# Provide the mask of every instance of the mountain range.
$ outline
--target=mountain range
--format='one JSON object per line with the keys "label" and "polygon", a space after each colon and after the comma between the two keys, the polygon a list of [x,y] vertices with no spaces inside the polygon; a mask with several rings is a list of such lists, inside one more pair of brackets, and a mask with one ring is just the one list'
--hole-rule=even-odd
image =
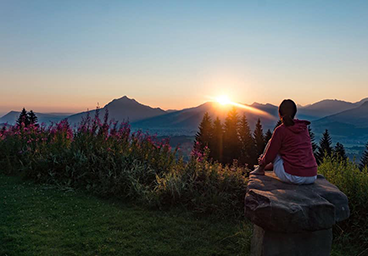
{"label": "mountain range", "polygon": [[346,136],[351,138],[364,137],[368,135],[368,100],[360,105],[354,108],[342,111],[338,113],[327,116],[313,122],[313,128],[317,133],[321,133],[324,129],[328,129],[331,134],[341,136]]}
{"label": "mountain range", "polygon": [[354,103],[338,100],[323,100],[303,107],[299,107],[298,110],[298,114],[301,118],[311,120],[315,120],[344,111],[356,108],[363,104],[364,102],[368,101],[368,98],[365,98],[360,101]]}
{"label": "mountain range", "polygon": [[[36,115],[39,123],[49,123],[53,122],[53,123],[61,121],[61,120],[66,118],[71,115],[73,114],[71,113],[41,113],[35,112]],[[11,125],[15,124],[20,114],[20,111],[11,111],[8,113],[0,118],[0,123],[4,124],[6,123]]]}
{"label": "mountain range", "polygon": [[[161,135],[194,135],[205,112],[208,112],[213,119],[217,117],[224,121],[228,112],[233,106],[231,105],[222,105],[216,102],[207,102],[195,107],[178,110],[164,110],[160,108],[154,108],[140,103],[133,99],[124,96],[118,99],[113,100],[100,109],[100,118],[103,118],[104,113],[108,110],[110,119],[118,121],[129,121],[133,129],[140,129]],[[368,98],[365,98],[360,101],[355,103],[338,100],[324,100],[305,106],[298,106],[297,118],[302,119],[306,119],[312,121],[312,127],[318,138],[325,129],[329,129],[331,135],[346,141],[352,140],[359,141],[368,139]],[[246,114],[250,127],[253,128],[258,118],[261,119],[264,130],[269,129],[273,129],[278,119],[278,107],[271,104],[263,104],[255,102],[252,104],[236,104],[239,115]],[[77,124],[88,114],[93,117],[96,113],[96,110],[92,110],[75,114],[53,113],[36,113],[40,123],[56,122],[68,117],[70,124]],[[14,124],[20,112],[12,111],[0,118],[0,123],[5,123]]]}
{"label": "mountain range", "polygon": [[[123,121],[128,121],[131,123],[140,120],[154,117],[163,115],[167,113],[167,112],[159,108],[153,108],[149,106],[141,104],[134,99],[131,99],[124,95],[122,98],[112,100],[112,101],[100,109],[100,118],[102,118],[107,109],[109,116],[110,120],[114,120],[122,122]],[[78,123],[89,114],[92,118],[96,114],[96,110],[88,111],[72,115],[68,117],[69,122],[73,124]]]}
{"label": "mountain range", "polygon": [[[181,110],[150,118],[137,121],[132,123],[132,127],[138,129],[148,130],[152,132],[160,134],[165,133],[179,135],[183,134],[188,135],[194,135],[196,132],[205,112],[206,113],[207,111],[214,121],[217,116],[223,121],[225,121],[226,116],[233,106],[229,105],[222,105],[216,102],[207,102],[196,107]],[[236,107],[239,115],[246,114],[246,116],[250,126],[253,127],[260,116],[263,126],[267,129],[274,127],[277,122],[277,107],[270,104],[263,104],[254,103],[251,105],[243,105],[249,107],[249,108]],[[264,111],[263,115],[253,112],[252,109],[256,109]]]}

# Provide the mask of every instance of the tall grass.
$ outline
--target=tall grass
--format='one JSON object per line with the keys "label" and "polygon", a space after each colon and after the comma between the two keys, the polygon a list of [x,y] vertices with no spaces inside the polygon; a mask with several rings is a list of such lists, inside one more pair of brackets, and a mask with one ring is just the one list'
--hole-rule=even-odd
{"label": "tall grass", "polygon": [[347,195],[349,202],[349,207],[352,215],[346,220],[335,226],[335,233],[341,241],[350,243],[363,245],[368,248],[368,172],[367,168],[360,170],[357,165],[349,161],[342,161],[337,159],[326,157],[318,169],[320,174],[324,175],[327,180],[334,184],[343,192]]}
{"label": "tall grass", "polygon": [[98,109],[94,118],[87,116],[76,129],[72,129],[66,120],[48,126],[42,125],[16,126],[2,129],[0,133],[0,171],[7,174],[16,174],[37,182],[59,184],[77,188],[81,188],[103,197],[113,197],[138,201],[160,207],[175,205],[181,205],[201,213],[218,213],[229,215],[241,216],[243,211],[243,198],[245,194],[247,180],[245,176],[246,170],[235,165],[231,168],[210,162],[206,155],[198,155],[194,153],[188,163],[184,163],[181,158],[176,157],[178,148],[171,149],[168,140],[159,141],[156,137],[140,131],[132,132],[128,123],[109,122],[107,111],[102,121],[99,117]]}

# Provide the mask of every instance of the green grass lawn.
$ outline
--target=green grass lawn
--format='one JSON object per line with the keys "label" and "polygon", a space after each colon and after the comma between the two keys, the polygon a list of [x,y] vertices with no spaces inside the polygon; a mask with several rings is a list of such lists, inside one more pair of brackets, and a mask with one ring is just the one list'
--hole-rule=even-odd
{"label": "green grass lawn", "polygon": [[[248,255],[249,251],[251,231],[250,224],[246,221],[226,220],[210,217],[198,217],[182,209],[175,209],[167,211],[150,210],[142,206],[137,206],[131,203],[121,203],[116,201],[100,199],[81,192],[44,185],[38,185],[23,181],[19,178],[0,175],[0,255],[126,255]],[[341,251],[345,247],[340,244],[334,244],[332,255],[357,255],[352,251]]]}
{"label": "green grass lawn", "polygon": [[201,218],[197,218],[192,214],[179,209],[168,211],[150,210],[141,206],[136,206],[131,203],[122,203],[101,199],[78,192],[42,185],[37,185],[23,181],[19,178],[0,175],[0,255],[164,255],[244,255],[249,249],[250,228],[247,222]]}

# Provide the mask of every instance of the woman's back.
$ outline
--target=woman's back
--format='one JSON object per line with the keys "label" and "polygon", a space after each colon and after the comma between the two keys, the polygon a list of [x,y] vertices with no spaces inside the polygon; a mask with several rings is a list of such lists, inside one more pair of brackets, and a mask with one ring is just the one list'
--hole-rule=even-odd
{"label": "woman's back", "polygon": [[307,177],[316,175],[317,171],[317,164],[314,156],[309,134],[308,129],[309,121],[301,120],[294,119],[294,125],[290,126],[281,125],[275,129],[273,139],[277,140],[280,144],[279,153],[284,162],[285,171],[290,174],[298,176],[305,176]]}

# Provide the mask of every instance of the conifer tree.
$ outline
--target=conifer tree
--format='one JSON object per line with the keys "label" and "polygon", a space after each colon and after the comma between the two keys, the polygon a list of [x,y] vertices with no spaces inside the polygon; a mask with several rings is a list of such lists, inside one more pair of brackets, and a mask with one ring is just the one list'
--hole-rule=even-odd
{"label": "conifer tree", "polygon": [[318,146],[315,142],[315,136],[310,126],[308,126],[308,130],[312,146],[313,153],[316,159],[318,158],[317,154]]}
{"label": "conifer tree", "polygon": [[332,143],[331,138],[327,129],[326,129],[322,136],[321,140],[320,140],[318,149],[317,154],[317,159],[316,159],[318,164],[322,163],[323,159],[325,156],[326,153],[330,158],[332,154]]}
{"label": "conifer tree", "polygon": [[240,155],[240,148],[241,146],[238,133],[239,129],[239,119],[237,111],[235,107],[233,107],[229,112],[225,120],[224,130],[223,145],[223,163],[227,164],[231,164],[233,161],[233,159],[239,159]]}
{"label": "conifer tree", "polygon": [[365,151],[364,151],[362,156],[360,160],[359,168],[362,170],[366,167],[368,167],[368,142],[366,145]]}
{"label": "conifer tree", "polygon": [[279,120],[278,121],[275,126],[274,129],[274,130],[283,123],[281,122],[283,121]]}
{"label": "conifer tree", "polygon": [[34,112],[31,110],[30,109],[30,113],[29,111],[27,115],[28,117],[29,123],[32,124],[36,125],[38,121],[38,119]]}
{"label": "conifer tree", "polygon": [[258,158],[258,156],[262,154],[265,146],[265,137],[264,137],[262,125],[260,119],[258,118],[255,129],[253,135],[255,143],[255,147],[257,155],[256,157]]}
{"label": "conifer tree", "polygon": [[248,122],[245,114],[244,113],[240,120],[239,132],[239,136],[241,145],[241,154],[239,160],[240,164],[246,164],[250,167],[256,163],[253,162],[254,148],[254,142]]}
{"label": "conifer tree", "polygon": [[341,143],[337,142],[333,150],[333,155],[335,159],[337,159],[341,160],[345,162],[347,159],[347,158],[344,146]]}
{"label": "conifer tree", "polygon": [[204,148],[209,146],[212,136],[212,125],[211,118],[208,113],[209,112],[206,112],[203,117],[201,122],[199,126],[199,130],[195,136],[195,140],[194,149],[202,153],[204,152]]}
{"label": "conifer tree", "polygon": [[271,133],[270,129],[268,129],[265,135],[265,145],[268,143],[272,136],[272,131]]}
{"label": "conifer tree", "polygon": [[20,126],[22,125],[23,122],[26,127],[30,124],[30,123],[28,115],[26,110],[24,109],[26,108],[23,108],[19,116],[17,121],[17,125]]}
{"label": "conifer tree", "polygon": [[223,135],[224,131],[223,130],[223,126],[218,116],[213,123],[212,132],[212,137],[210,141],[209,147],[210,151],[210,157],[214,160],[219,162],[222,163],[223,153]]}

